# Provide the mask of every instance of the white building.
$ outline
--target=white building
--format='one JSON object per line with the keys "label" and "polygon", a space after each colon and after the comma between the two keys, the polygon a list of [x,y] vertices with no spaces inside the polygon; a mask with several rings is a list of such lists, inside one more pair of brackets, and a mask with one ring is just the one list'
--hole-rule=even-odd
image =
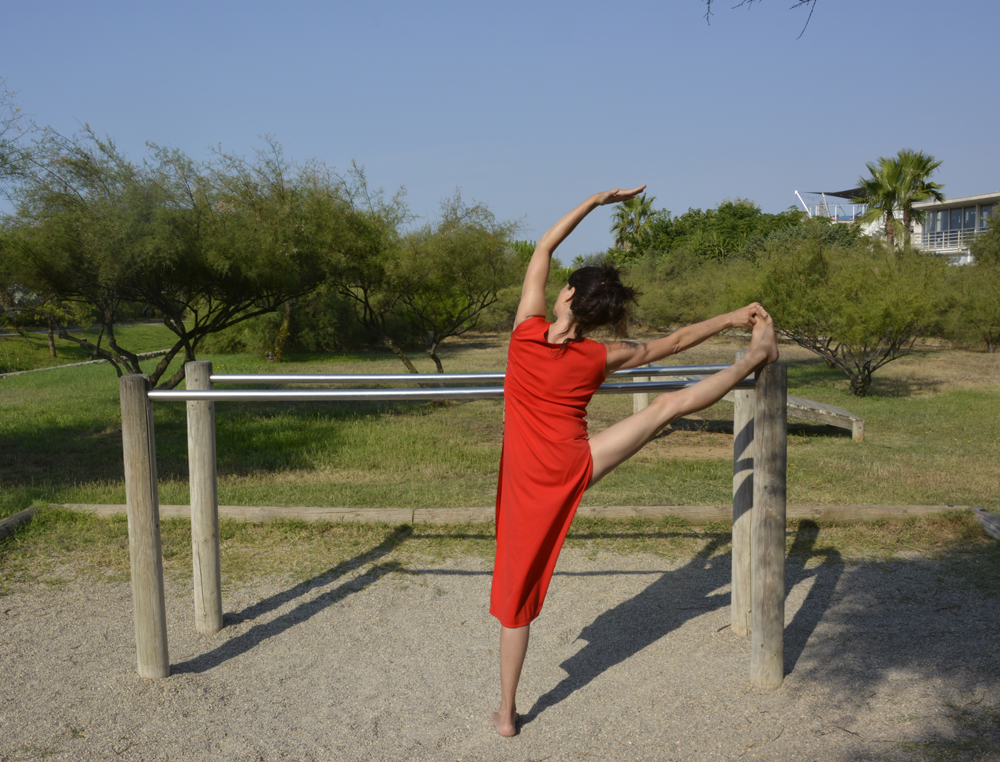
{"label": "white building", "polygon": [[1000,192],[945,199],[942,203],[934,201],[915,203],[913,209],[922,211],[924,216],[923,223],[913,223],[912,245],[920,249],[949,257],[952,264],[966,264],[972,261],[970,246],[973,240],[987,228],[1000,198]]}
{"label": "white building", "polygon": [[[970,246],[975,237],[987,229],[989,222],[1000,199],[1000,192],[946,199],[941,202],[931,201],[915,203],[912,208],[923,212],[923,222],[913,222],[911,228],[911,243],[919,249],[948,257],[952,264],[966,264],[972,261]],[[861,192],[860,188],[836,192],[812,192],[806,194],[812,203],[807,204],[797,190],[796,194],[810,218],[825,217],[836,223],[849,223],[859,220],[868,210],[867,204],[852,202]],[[864,233],[871,235],[881,234],[883,222],[876,222],[866,226]],[[896,219],[902,219],[902,211],[896,211]]]}

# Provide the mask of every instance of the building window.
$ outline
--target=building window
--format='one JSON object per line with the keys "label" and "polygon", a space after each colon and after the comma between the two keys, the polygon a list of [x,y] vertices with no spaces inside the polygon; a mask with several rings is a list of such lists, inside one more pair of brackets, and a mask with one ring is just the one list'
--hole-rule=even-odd
{"label": "building window", "polygon": [[934,211],[926,211],[924,219],[924,228],[926,232],[931,233],[940,231],[939,219],[938,212]]}
{"label": "building window", "polygon": [[976,207],[974,206],[964,208],[964,222],[963,227],[966,229],[976,229]]}
{"label": "building window", "polygon": [[962,208],[955,208],[950,210],[950,217],[948,229],[951,230],[960,230],[962,227],[962,222],[963,212]]}
{"label": "building window", "polygon": [[993,214],[994,204],[982,205],[980,212],[980,228],[987,228],[992,217]]}

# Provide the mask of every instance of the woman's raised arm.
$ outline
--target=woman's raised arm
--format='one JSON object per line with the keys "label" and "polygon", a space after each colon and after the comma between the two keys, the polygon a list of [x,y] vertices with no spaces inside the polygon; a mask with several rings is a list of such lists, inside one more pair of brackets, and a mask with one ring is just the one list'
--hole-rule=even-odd
{"label": "woman's raised arm", "polygon": [[515,319],[515,327],[528,318],[535,316],[545,316],[547,307],[545,299],[545,288],[548,280],[551,258],[555,250],[585,217],[598,206],[619,203],[635,197],[645,189],[646,185],[630,190],[615,189],[593,195],[564,216],[539,239],[528,266],[522,289],[522,293]]}

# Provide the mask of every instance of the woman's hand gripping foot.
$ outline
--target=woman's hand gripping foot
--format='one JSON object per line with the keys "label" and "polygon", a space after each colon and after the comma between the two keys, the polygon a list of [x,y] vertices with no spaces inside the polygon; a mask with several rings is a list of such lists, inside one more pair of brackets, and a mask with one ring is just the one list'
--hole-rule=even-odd
{"label": "woman's hand gripping foot", "polygon": [[774,362],[779,358],[779,354],[774,331],[773,321],[769,314],[760,306],[756,313],[752,333],[751,343],[746,355],[752,357],[755,368],[760,368],[767,364]]}

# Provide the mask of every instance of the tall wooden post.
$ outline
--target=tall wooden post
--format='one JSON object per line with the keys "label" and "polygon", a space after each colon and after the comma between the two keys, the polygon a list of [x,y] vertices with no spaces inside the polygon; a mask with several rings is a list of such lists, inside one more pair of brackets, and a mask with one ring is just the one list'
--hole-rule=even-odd
{"label": "tall wooden post", "polygon": [[[633,414],[639,412],[649,406],[650,396],[649,392],[640,392],[633,395]],[[632,381],[641,382],[649,381],[650,377],[634,377]]]}
{"label": "tall wooden post", "polygon": [[147,678],[162,678],[169,675],[169,669],[159,516],[158,489],[152,406],[147,394],[150,388],[149,377],[141,375],[131,375],[120,378],[122,430],[134,621],[139,676]]}
{"label": "tall wooden post", "polygon": [[771,690],[781,687],[784,673],[783,652],[784,604],[785,600],[784,575],[786,520],[787,404],[787,369],[785,363],[777,362],[766,366],[760,371],[755,389],[753,502],[752,517],[752,586],[751,683],[754,687]]}
{"label": "tall wooden post", "polygon": [[[188,447],[193,563],[195,618],[197,631],[204,634],[215,634],[223,625],[219,536],[214,401],[187,401]],[[211,390],[212,363],[204,361],[186,363],[185,367],[186,385],[189,390]]]}
{"label": "tall wooden post", "polygon": [[[751,598],[752,518],[754,474],[754,406],[755,389],[735,389],[734,397],[733,519],[732,544],[731,627],[734,633],[745,637],[751,634]],[[744,355],[744,350],[736,353],[736,362]]]}

